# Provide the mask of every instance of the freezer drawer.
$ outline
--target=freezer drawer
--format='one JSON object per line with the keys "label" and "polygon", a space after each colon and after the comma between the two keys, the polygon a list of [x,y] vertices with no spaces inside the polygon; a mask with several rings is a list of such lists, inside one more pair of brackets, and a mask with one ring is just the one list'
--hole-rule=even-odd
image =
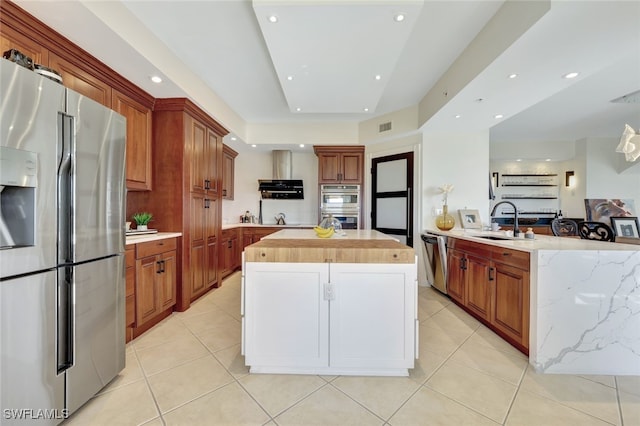
{"label": "freezer drawer", "polygon": [[73,272],[75,303],[73,307],[75,331],[74,341],[73,364],[67,371],[67,408],[72,413],[80,407],[114,378],[125,367],[125,283],[124,254],[75,266]]}
{"label": "freezer drawer", "polygon": [[[52,416],[57,418],[32,420],[39,425],[54,425],[60,422],[64,412],[64,375],[57,375],[56,342],[56,270],[0,282],[0,346],[1,350],[0,367],[0,400],[3,411],[1,425],[28,424],[30,422],[14,418],[22,415],[26,420],[38,414],[35,410],[51,410]],[[25,410],[33,409],[33,413],[26,411],[19,412],[20,409]]]}

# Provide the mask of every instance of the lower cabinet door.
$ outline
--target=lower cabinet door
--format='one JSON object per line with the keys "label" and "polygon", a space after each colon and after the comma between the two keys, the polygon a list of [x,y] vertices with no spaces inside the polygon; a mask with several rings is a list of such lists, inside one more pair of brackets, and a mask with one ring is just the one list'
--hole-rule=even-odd
{"label": "lower cabinet door", "polygon": [[362,368],[412,368],[414,364],[414,327],[415,283],[416,277],[415,264],[390,265],[386,264],[367,264],[365,269],[362,264],[347,264],[333,263],[331,267],[331,283],[334,296],[330,302],[330,363],[332,367],[341,368],[357,367]]}
{"label": "lower cabinet door", "polygon": [[492,297],[490,280],[494,279],[490,270],[489,260],[477,257],[471,255],[467,255],[466,268],[466,307],[474,311],[480,318],[490,321],[491,297]]}
{"label": "lower cabinet door", "polygon": [[529,276],[529,272],[506,264],[494,263],[495,273],[495,295],[494,304],[491,315],[491,323],[495,328],[503,333],[509,339],[525,348],[529,349],[529,305],[530,301]]}
{"label": "lower cabinet door", "polygon": [[248,366],[277,367],[324,367],[328,365],[329,341],[328,329],[329,319],[329,301],[324,298],[324,284],[328,282],[328,264],[318,263],[272,263],[246,262],[244,302],[244,341],[245,361]]}

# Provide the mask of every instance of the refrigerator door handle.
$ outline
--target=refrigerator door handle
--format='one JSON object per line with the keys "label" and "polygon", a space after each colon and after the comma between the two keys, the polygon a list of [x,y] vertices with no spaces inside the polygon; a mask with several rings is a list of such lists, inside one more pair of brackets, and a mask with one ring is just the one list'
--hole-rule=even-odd
{"label": "refrigerator door handle", "polygon": [[57,369],[58,373],[65,371],[73,365],[74,329],[74,310],[73,271],[72,267],[58,268],[57,309]]}
{"label": "refrigerator door handle", "polygon": [[57,178],[58,204],[59,208],[58,215],[58,239],[59,243],[58,254],[58,263],[62,263],[73,262],[74,255],[73,250],[73,242],[71,236],[73,228],[73,212],[70,206],[74,204],[73,189],[73,152],[72,139],[74,124],[73,117],[67,115],[62,113],[58,113],[59,130],[58,151],[58,156],[59,160]]}

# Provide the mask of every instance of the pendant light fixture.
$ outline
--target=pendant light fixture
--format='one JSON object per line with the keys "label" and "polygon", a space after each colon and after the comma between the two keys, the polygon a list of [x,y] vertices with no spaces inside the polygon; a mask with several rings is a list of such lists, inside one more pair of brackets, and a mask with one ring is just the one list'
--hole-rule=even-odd
{"label": "pendant light fixture", "polygon": [[619,144],[616,148],[616,152],[624,153],[626,161],[631,162],[636,161],[640,156],[640,135],[632,127],[625,123],[625,129],[620,140]]}

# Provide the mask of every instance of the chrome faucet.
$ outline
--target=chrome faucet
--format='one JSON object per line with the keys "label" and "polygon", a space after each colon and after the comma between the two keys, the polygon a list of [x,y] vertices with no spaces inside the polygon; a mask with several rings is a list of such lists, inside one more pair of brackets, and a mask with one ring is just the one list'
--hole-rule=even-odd
{"label": "chrome faucet", "polygon": [[514,210],[514,226],[513,233],[514,237],[517,237],[520,233],[520,231],[518,223],[518,210],[514,203],[513,203],[509,201],[501,201],[497,203],[496,203],[493,208],[490,214],[492,218],[494,217],[498,206],[502,204],[508,204],[512,206]]}

